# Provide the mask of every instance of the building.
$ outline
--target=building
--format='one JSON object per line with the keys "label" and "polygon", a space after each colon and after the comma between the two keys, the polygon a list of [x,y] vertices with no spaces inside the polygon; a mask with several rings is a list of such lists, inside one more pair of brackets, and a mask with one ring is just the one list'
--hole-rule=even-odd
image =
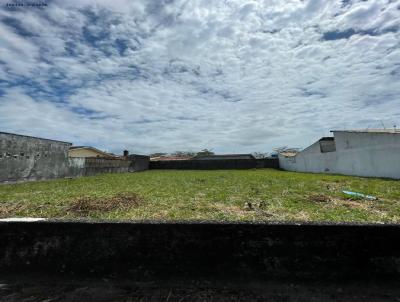
{"label": "building", "polygon": [[224,154],[220,155],[206,155],[196,156],[191,159],[195,160],[232,160],[251,159],[255,159],[255,157],[251,154]]}
{"label": "building", "polygon": [[0,182],[8,181],[45,179],[61,177],[68,175],[69,171],[69,167],[68,150],[72,144],[67,142],[16,134],[0,132]]}
{"label": "building", "polygon": [[400,131],[380,129],[369,129],[365,130],[332,130],[333,137],[324,137],[300,152],[281,152],[279,155],[279,164],[281,169],[292,171],[323,173],[332,173],[339,174],[372,177],[383,177],[400,179]]}
{"label": "building", "polygon": [[115,159],[119,158],[118,156],[105,152],[93,147],[87,146],[71,146],[69,150],[69,157],[91,158],[93,157]]}

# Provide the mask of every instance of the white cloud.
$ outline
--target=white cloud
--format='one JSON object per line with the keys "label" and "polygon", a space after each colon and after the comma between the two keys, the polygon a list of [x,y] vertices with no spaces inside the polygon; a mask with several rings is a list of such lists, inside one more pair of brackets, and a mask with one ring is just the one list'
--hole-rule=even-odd
{"label": "white cloud", "polygon": [[[101,1],[69,2],[54,2],[42,10],[20,9],[14,12],[1,7],[0,40],[0,75],[6,82],[0,82],[0,127],[4,130],[73,141],[77,144],[91,144],[116,152],[129,148],[133,152],[171,151],[180,149],[212,148],[219,152],[268,151],[279,145],[304,146],[333,128],[378,126],[381,119],[390,124],[400,119],[400,109],[396,104],[400,91],[398,86],[400,47],[398,3],[386,1],[351,2],[345,6],[339,1],[229,1],[154,1],[149,2]],[[16,23],[31,36],[20,32]],[[330,33],[330,39],[324,39],[324,33]]]}

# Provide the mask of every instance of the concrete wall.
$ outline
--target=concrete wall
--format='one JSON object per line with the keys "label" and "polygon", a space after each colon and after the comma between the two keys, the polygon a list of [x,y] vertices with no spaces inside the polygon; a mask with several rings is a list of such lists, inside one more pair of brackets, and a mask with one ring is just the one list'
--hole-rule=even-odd
{"label": "concrete wall", "polygon": [[88,176],[100,174],[105,173],[114,173],[135,172],[147,170],[149,167],[149,157],[141,155],[132,155],[125,159],[117,159],[95,158],[69,158],[70,166],[70,176]]}
{"label": "concrete wall", "polygon": [[90,176],[105,173],[122,173],[131,171],[131,161],[127,160],[119,159],[91,158],[70,158],[70,173],[71,177],[84,176]]}
{"label": "concrete wall", "polygon": [[70,158],[68,159],[69,165],[69,170],[68,177],[78,177],[85,176],[85,170],[86,158]]}
{"label": "concrete wall", "polygon": [[389,178],[400,179],[400,133],[376,133],[344,132],[334,132],[336,151],[332,152],[321,153],[318,141],[298,154],[294,157],[279,156],[280,167],[285,170],[306,172],[325,173],[332,173],[348,175],[372,177],[385,177]]}
{"label": "concrete wall", "polygon": [[241,169],[264,168],[279,168],[279,163],[278,159],[272,158],[265,159],[229,159],[215,160],[217,159],[209,160],[183,160],[161,161],[150,161],[150,169],[174,169],[197,170],[195,169],[203,170],[226,169]]}
{"label": "concrete wall", "polygon": [[337,171],[343,174],[365,176],[369,176],[384,177],[400,179],[400,133],[357,133],[335,132],[335,138],[337,147],[339,151],[337,162]]}
{"label": "concrete wall", "polygon": [[7,133],[0,132],[0,182],[9,181],[32,180],[46,179],[64,177],[69,174],[68,150],[71,145],[71,143],[57,141]]}
{"label": "concrete wall", "polygon": [[0,182],[13,182],[31,180],[40,180],[56,178],[88,176],[103,173],[116,173],[148,170],[149,156],[134,155],[126,159],[113,159],[92,157],[67,157],[71,143],[0,132]]}
{"label": "concrete wall", "polygon": [[148,170],[149,168],[150,158],[149,156],[141,155],[129,155],[128,158],[132,163],[131,164],[131,171],[141,171]]}
{"label": "concrete wall", "polygon": [[285,170],[292,171],[306,172],[319,173],[336,173],[337,157],[338,156],[337,152],[328,152],[322,153],[319,140],[313,144],[302,151],[295,156],[286,157],[280,154],[279,157],[279,162],[280,168]]}
{"label": "concrete wall", "polygon": [[49,272],[69,274],[102,276],[107,275],[127,275],[140,281],[149,280],[153,281],[159,277],[169,280],[203,277],[210,281],[217,279],[233,280],[261,278],[269,280],[286,278],[325,280],[355,277],[359,279],[375,276],[384,276],[398,279],[400,274],[400,225],[356,225],[346,224],[234,223],[131,223],[47,222],[24,223],[20,222],[0,222],[0,271],[4,273],[11,272]]}

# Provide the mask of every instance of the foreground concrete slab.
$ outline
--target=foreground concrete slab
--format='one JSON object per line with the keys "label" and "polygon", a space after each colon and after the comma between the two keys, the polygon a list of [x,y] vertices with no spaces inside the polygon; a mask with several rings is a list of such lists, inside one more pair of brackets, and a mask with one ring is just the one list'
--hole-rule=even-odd
{"label": "foreground concrete slab", "polygon": [[23,276],[17,275],[0,278],[0,301],[24,301],[37,302],[48,301],[69,302],[94,301],[99,302],[124,301],[166,301],[170,302],[195,301],[249,301],[288,302],[292,301],[299,302],[322,301],[326,302],[339,301],[359,302],[370,301],[379,302],[400,301],[400,287],[398,282],[378,280],[370,281],[323,281],[308,281],[286,282],[282,281],[244,282],[212,282],[204,280],[187,280],[183,281],[169,280],[150,280],[145,282],[133,281],[128,279],[108,278],[82,278],[70,276],[66,277],[27,274]]}
{"label": "foreground concrete slab", "polygon": [[31,294],[33,301],[130,301],[248,301],[252,300],[281,301],[395,301],[399,298],[400,262],[400,225],[361,224],[227,223],[193,222],[150,222],[26,221],[0,221],[0,297],[5,301],[22,301]]}

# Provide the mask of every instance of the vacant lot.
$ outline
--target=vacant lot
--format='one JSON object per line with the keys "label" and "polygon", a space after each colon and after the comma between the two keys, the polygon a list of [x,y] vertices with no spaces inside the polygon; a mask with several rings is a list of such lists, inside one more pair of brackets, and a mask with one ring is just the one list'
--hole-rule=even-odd
{"label": "vacant lot", "polygon": [[[232,221],[350,221],[377,222],[400,222],[400,181],[328,175],[286,172],[269,169],[255,170],[193,171],[155,170],[138,173],[110,174],[74,179],[67,179],[8,185],[0,185],[0,217],[16,217],[27,216],[31,217],[74,218],[146,220],[199,220]],[[371,201],[363,199],[349,199],[341,190],[348,190],[376,196],[377,200]]]}

